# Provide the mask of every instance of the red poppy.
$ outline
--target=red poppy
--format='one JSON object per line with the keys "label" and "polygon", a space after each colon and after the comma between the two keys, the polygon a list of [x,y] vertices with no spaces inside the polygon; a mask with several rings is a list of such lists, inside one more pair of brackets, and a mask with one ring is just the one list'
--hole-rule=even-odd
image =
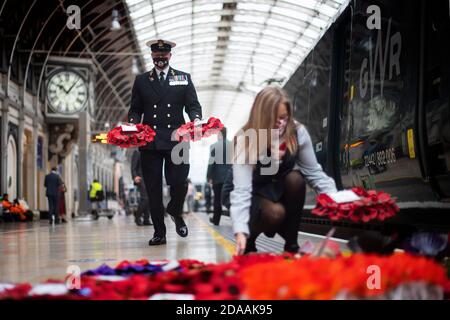
{"label": "red poppy", "polygon": [[357,187],[352,189],[361,199],[348,203],[336,203],[332,198],[325,194],[321,194],[317,196],[317,202],[316,206],[312,211],[313,214],[320,216],[327,216],[332,220],[348,219],[354,222],[362,222],[366,223],[373,220],[377,220],[382,221],[395,215],[399,211],[399,207],[395,203],[396,200],[386,193],[382,191],[370,190],[367,191],[362,188]]}
{"label": "red poppy", "polygon": [[175,134],[176,139],[181,142],[182,141],[198,141],[203,138],[208,137],[221,131],[223,127],[223,125],[219,119],[210,116],[207,123],[200,126],[195,126],[193,122],[189,122],[183,125],[178,128]]}
{"label": "red poppy", "polygon": [[122,148],[139,147],[144,146],[148,143],[153,141],[156,134],[154,130],[147,125],[143,124],[136,124],[137,132],[124,132],[121,125],[109,131],[107,135],[107,140],[108,144],[116,145]]}
{"label": "red poppy", "polygon": [[[348,297],[361,298],[377,297],[406,283],[420,282],[441,287],[447,294],[450,290],[450,283],[446,276],[445,269],[432,260],[406,254],[394,254],[390,256],[381,256],[362,254],[355,254],[349,257],[320,258],[290,254],[256,254],[244,256],[236,256],[228,263],[208,264],[193,260],[179,260],[181,268],[152,275],[131,275],[123,279],[110,280],[93,276],[82,276],[81,282],[82,286],[81,290],[72,290],[67,294],[59,296],[28,296],[32,286],[28,284],[21,284],[0,293],[0,299],[83,299],[98,300],[147,299],[157,293],[173,293],[192,294],[199,300],[238,299],[242,298],[261,299],[333,299],[345,292]],[[367,286],[367,267],[377,265],[382,271],[380,289],[372,289]],[[122,261],[118,266],[126,267],[147,266],[147,260],[139,260],[134,262]]]}
{"label": "red poppy", "polygon": [[[438,286],[445,289],[448,283],[444,268],[432,260],[420,257],[403,254],[395,254],[391,256],[380,256],[361,254],[356,254],[349,257],[323,258],[304,257],[290,262],[282,260],[256,264],[242,270],[241,277],[244,287],[243,291],[245,296],[251,299],[334,299],[339,294],[345,292],[351,297],[360,298],[366,298],[380,295],[405,283],[420,282]],[[382,272],[380,289],[367,286],[368,272],[368,267],[374,265],[378,266]]]}

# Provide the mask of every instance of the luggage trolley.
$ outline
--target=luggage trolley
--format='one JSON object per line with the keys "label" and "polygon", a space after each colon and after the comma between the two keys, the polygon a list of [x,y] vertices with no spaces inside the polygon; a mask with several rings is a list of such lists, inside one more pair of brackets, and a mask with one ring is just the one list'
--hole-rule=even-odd
{"label": "luggage trolley", "polygon": [[93,210],[96,210],[96,213],[94,215],[94,219],[97,220],[101,217],[106,217],[111,220],[114,216],[117,210],[111,207],[111,203],[109,202],[108,201],[108,194],[106,189],[105,188],[103,200],[91,201],[91,205]]}

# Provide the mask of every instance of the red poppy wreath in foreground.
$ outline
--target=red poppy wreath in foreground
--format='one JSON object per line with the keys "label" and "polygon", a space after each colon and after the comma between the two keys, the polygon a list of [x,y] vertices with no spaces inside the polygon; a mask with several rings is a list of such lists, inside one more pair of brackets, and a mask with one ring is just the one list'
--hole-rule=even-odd
{"label": "red poppy wreath in foreground", "polygon": [[137,131],[124,131],[122,126],[116,127],[107,133],[107,140],[108,144],[116,145],[122,148],[139,147],[144,146],[148,143],[153,141],[156,134],[148,125],[142,124],[135,124]]}
{"label": "red poppy wreath in foreground", "polygon": [[[381,256],[362,254],[355,254],[349,257],[340,256],[335,258],[292,255],[258,254],[234,257],[231,261],[214,264],[191,260],[184,260],[161,263],[144,260],[134,262],[124,261],[114,268],[104,265],[96,269],[83,273],[78,283],[72,281],[73,277],[69,277],[64,281],[48,281],[41,284],[33,285],[26,283],[17,285],[0,283],[0,299],[50,299],[93,300],[135,299],[144,300],[178,299],[215,300],[254,299],[415,299],[442,299],[448,295],[450,284],[445,268],[432,259],[400,253],[388,256]],[[373,283],[369,269],[376,266],[381,270],[381,277]]]}
{"label": "red poppy wreath in foreground", "polygon": [[218,118],[210,117],[207,122],[196,127],[193,122],[189,122],[183,125],[176,131],[175,136],[176,140],[180,142],[183,141],[198,141],[204,138],[220,132],[224,126]]}
{"label": "red poppy wreath in foreground", "polygon": [[381,191],[371,190],[366,190],[359,187],[350,189],[361,198],[360,199],[352,202],[342,203],[336,203],[331,197],[326,194],[321,194],[317,196],[317,202],[316,206],[312,211],[313,214],[320,216],[327,216],[332,220],[348,219],[354,222],[363,222],[365,223],[374,220],[382,221],[395,215],[399,210],[395,198],[391,198],[390,194]]}

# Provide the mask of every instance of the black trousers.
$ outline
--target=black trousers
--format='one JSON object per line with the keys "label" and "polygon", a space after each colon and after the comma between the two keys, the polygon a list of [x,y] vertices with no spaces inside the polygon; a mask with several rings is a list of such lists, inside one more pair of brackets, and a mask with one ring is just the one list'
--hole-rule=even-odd
{"label": "black trousers", "polygon": [[223,183],[219,183],[217,184],[213,184],[214,200],[214,208],[213,221],[215,224],[219,224],[222,213],[222,206],[221,197],[223,185]]}
{"label": "black trousers", "polygon": [[48,198],[49,210],[49,219],[52,219],[53,216],[56,221],[58,218],[58,211],[59,197],[57,196],[52,196],[48,195],[47,198]]}
{"label": "black trousers", "polygon": [[146,222],[150,221],[150,213],[148,196],[144,181],[143,182],[139,184],[138,183],[137,188],[140,194],[139,203],[137,210],[137,216],[139,217],[143,216],[143,221]]}
{"label": "black trousers", "polygon": [[141,153],[141,163],[144,181],[146,186],[149,202],[151,216],[154,227],[154,236],[163,237],[166,235],[166,227],[164,221],[164,215],[163,194],[162,190],[163,166],[164,168],[164,173],[167,183],[170,187],[170,200],[167,206],[167,213],[174,216],[182,215],[183,206],[187,192],[187,179],[189,171],[189,164],[173,164],[171,157],[171,150],[143,150]]}

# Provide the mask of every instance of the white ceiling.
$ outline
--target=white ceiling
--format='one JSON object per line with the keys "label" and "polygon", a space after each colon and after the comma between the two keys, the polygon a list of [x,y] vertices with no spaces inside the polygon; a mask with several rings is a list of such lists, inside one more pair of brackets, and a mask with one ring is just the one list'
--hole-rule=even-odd
{"label": "white ceiling", "polygon": [[[172,67],[191,73],[205,117],[214,116],[222,120],[229,130],[230,138],[247,119],[254,95],[269,82],[284,84],[295,71],[311,49],[336,18],[348,4],[348,0],[249,0],[243,1],[221,0],[126,0],[142,54],[148,70],[153,67],[149,49],[144,43],[151,39],[162,38],[178,43],[172,51],[173,55],[171,62]],[[197,155],[202,165],[191,164],[197,168],[196,172],[204,170],[204,153],[207,157],[208,142],[199,142],[190,153]],[[203,172],[198,177],[191,176],[194,181],[205,178]]]}

